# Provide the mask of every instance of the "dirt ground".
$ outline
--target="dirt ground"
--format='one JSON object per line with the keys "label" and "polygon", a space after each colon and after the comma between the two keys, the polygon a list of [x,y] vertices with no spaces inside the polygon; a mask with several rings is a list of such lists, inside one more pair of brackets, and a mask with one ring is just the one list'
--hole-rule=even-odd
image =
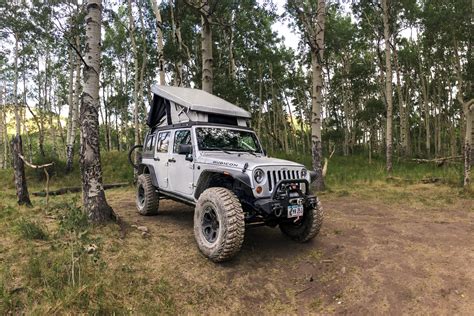
{"label": "dirt ground", "polygon": [[164,275],[172,286],[173,296],[180,313],[205,314],[315,314],[472,314],[474,310],[474,201],[468,198],[437,201],[436,197],[441,189],[415,186],[401,189],[392,196],[374,192],[359,194],[344,192],[321,195],[325,218],[319,237],[306,244],[297,244],[285,238],[277,228],[253,228],[247,230],[241,252],[232,262],[215,264],[202,257],[195,244],[193,233],[193,208],[175,202],[164,200],[160,202],[160,214],[152,217],[139,216],[135,210],[133,189],[107,191],[108,199],[116,211],[127,224],[144,225],[150,230],[150,238],[129,238],[140,234],[130,226],[121,246],[121,251],[137,253],[137,259],[149,267],[145,276],[151,282]]}

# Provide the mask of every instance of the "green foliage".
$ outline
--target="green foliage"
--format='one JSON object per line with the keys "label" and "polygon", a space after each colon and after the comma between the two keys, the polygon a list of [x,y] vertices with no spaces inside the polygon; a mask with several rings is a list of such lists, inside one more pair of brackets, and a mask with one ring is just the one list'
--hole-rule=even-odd
{"label": "green foliage", "polygon": [[87,213],[83,212],[80,206],[78,206],[77,199],[73,198],[72,201],[68,201],[56,204],[50,211],[55,212],[59,215],[60,220],[59,223],[59,234],[72,233],[83,233],[89,228],[90,224],[87,217]]}
{"label": "green foliage", "polygon": [[15,225],[15,229],[20,236],[25,239],[34,240],[48,240],[48,234],[45,227],[38,222],[29,220],[22,217]]}

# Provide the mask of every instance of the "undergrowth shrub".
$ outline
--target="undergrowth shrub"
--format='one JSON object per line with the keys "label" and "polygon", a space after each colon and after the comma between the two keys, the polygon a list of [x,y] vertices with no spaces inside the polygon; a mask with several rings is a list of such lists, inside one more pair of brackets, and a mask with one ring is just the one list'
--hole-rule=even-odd
{"label": "undergrowth shrub", "polygon": [[32,221],[27,219],[22,218],[17,221],[15,227],[16,231],[25,239],[34,240],[48,240],[48,235],[44,226],[36,221]]}
{"label": "undergrowth shrub", "polygon": [[87,230],[90,225],[86,214],[77,204],[76,199],[74,199],[70,202],[64,202],[59,204],[55,206],[56,210],[59,210],[60,214],[59,231],[60,234],[63,234],[67,232],[81,232]]}

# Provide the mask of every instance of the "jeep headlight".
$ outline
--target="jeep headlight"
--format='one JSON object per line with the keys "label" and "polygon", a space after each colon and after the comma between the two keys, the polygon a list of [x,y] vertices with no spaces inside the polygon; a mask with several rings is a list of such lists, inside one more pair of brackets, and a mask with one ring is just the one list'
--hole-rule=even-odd
{"label": "jeep headlight", "polygon": [[265,174],[263,170],[261,169],[256,169],[254,172],[254,180],[259,184],[261,184],[263,182],[265,178]]}
{"label": "jeep headlight", "polygon": [[307,173],[308,175],[307,169],[303,168],[301,170],[301,177],[303,178],[307,178]]}

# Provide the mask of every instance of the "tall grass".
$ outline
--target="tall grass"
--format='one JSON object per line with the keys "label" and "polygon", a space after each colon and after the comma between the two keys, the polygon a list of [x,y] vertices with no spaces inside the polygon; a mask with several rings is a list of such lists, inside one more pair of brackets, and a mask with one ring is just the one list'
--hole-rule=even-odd
{"label": "tall grass", "polygon": [[[101,159],[104,183],[127,182],[131,182],[133,178],[133,170],[128,162],[127,153],[115,151],[107,152],[101,151]],[[54,166],[47,168],[50,175],[50,185],[51,189],[70,186],[77,186],[81,184],[80,168],[77,158],[74,162],[72,172],[68,173],[65,172],[66,167],[65,162],[54,157],[44,157],[46,158],[34,159],[32,163],[39,164],[50,162],[54,162]],[[45,173],[41,170],[37,170],[25,167],[28,185],[35,190],[43,189],[45,178]],[[0,171],[0,187],[14,190],[13,170],[9,169]]]}
{"label": "tall grass", "polygon": [[[351,156],[333,156],[328,163],[328,169],[325,180],[327,187],[338,186],[350,186],[359,183],[371,183],[377,181],[389,181],[385,167],[385,160],[377,157],[373,158],[370,165],[366,156],[359,155]],[[439,167],[433,163],[417,163],[412,161],[394,160],[393,165],[392,179],[398,179],[409,183],[420,181],[424,179],[430,179],[453,185],[462,186],[462,166],[460,163],[454,164],[447,164]],[[305,155],[279,153],[274,156],[281,158],[299,162],[311,169],[311,156]]]}

